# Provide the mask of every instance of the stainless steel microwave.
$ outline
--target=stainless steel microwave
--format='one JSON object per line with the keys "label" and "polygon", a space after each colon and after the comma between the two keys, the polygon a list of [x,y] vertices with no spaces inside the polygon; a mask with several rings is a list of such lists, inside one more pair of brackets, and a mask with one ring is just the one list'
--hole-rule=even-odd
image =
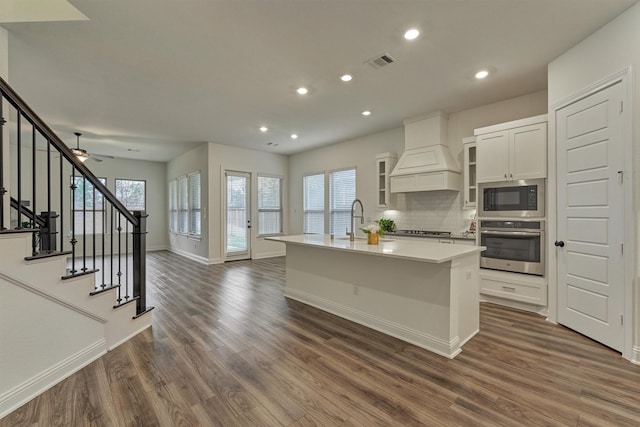
{"label": "stainless steel microwave", "polygon": [[522,217],[529,218],[543,218],[545,215],[545,179],[533,179],[531,180],[517,180],[501,182],[483,183],[479,184],[479,197],[478,216],[482,218],[501,217],[518,218]]}

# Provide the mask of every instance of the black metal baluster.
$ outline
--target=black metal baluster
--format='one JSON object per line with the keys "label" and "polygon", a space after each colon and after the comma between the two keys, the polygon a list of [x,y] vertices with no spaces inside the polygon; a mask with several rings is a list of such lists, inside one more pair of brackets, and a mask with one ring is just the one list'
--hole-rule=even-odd
{"label": "black metal baluster", "polygon": [[96,270],[96,235],[97,237],[96,228],[96,189],[94,184],[93,189],[93,224],[92,222],[93,230],[93,235],[92,250],[93,248],[92,259],[93,263],[92,265],[92,269]]}
{"label": "black metal baluster", "polygon": [[115,229],[114,220],[115,216],[114,215],[114,207],[111,203],[111,215],[110,222],[111,220],[110,233],[110,283],[112,287],[114,283],[114,233]]}
{"label": "black metal baluster", "polygon": [[130,297],[129,292],[129,259],[128,255],[129,245],[129,222],[127,219],[125,222],[125,284],[126,290],[125,301],[128,301]]}
{"label": "black metal baluster", "polygon": [[4,119],[3,103],[4,97],[4,92],[0,90],[0,230],[5,230],[4,223],[4,196],[7,191],[4,187],[4,134],[3,130],[7,120]]}
{"label": "black metal baluster", "polygon": [[[59,193],[60,197],[59,213],[60,221],[59,223],[60,227],[60,251],[63,252],[64,250],[64,214],[63,193],[64,195],[63,188],[63,158],[62,154],[58,151],[60,155],[59,158],[59,179],[60,189]],[[72,197],[71,202],[72,210],[74,201]]]}
{"label": "black metal baluster", "polygon": [[76,240],[75,225],[75,191],[77,187],[75,183],[76,179],[75,169],[75,165],[72,164],[72,183],[70,187],[71,189],[71,197],[72,215],[71,222],[71,239],[70,241],[72,249],[72,264],[70,274],[74,274],[78,271],[75,268],[76,248],[77,238]]}
{"label": "black metal baluster", "polygon": [[105,264],[105,251],[106,229],[107,222],[106,219],[106,210],[105,199],[103,195],[102,200],[102,245],[101,244],[102,250],[101,256],[102,258],[102,282],[101,287],[103,290],[106,286],[105,275],[106,275]]}
{"label": "black metal baluster", "polygon": [[51,150],[51,146],[50,141],[46,138],[47,148],[47,210],[48,214],[47,217],[48,221],[46,227],[47,225],[47,234],[48,238],[47,241],[48,243],[47,250],[51,251],[55,248],[55,243],[53,239],[52,230],[51,224],[53,220],[52,216],[51,203]]}
{"label": "black metal baluster", "polygon": [[122,257],[121,252],[121,233],[122,229],[121,224],[121,214],[118,210],[118,229],[117,227],[118,235],[118,271],[117,275],[119,288],[118,289],[118,297],[117,301],[119,305],[122,301],[121,292],[121,275],[122,277],[121,260]]}
{"label": "black metal baluster", "polygon": [[17,189],[18,209],[17,216],[18,220],[17,229],[22,229],[22,198],[21,189],[22,185],[21,174],[21,114],[20,110],[17,110]]}
{"label": "black metal baluster", "polygon": [[[36,228],[37,207],[36,204],[36,162],[36,130],[35,125],[32,124],[32,194],[31,198],[32,202],[31,210],[32,210],[31,226],[32,230]],[[36,255],[37,251],[37,235],[34,231],[32,239],[32,255]]]}
{"label": "black metal baluster", "polygon": [[81,270],[85,273],[87,271],[86,262],[86,230],[87,226],[86,219],[86,205],[87,185],[87,181],[85,176],[83,174],[83,186],[82,195],[83,205],[82,209],[83,215],[83,231],[82,229],[83,255],[82,253],[83,258],[82,262],[83,266]]}

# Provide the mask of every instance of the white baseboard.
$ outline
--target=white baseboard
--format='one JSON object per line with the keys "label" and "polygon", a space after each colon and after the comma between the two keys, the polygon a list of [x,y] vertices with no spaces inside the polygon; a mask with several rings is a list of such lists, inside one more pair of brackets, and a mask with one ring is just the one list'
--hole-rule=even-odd
{"label": "white baseboard", "polygon": [[210,259],[197,255],[181,250],[174,248],[170,247],[167,249],[171,252],[184,257],[192,260],[201,264],[208,265],[213,264]]}
{"label": "white baseboard", "polygon": [[285,256],[286,254],[286,250],[282,251],[270,252],[268,252],[255,255],[252,256],[252,259],[263,259],[277,257]]}
{"label": "white baseboard", "polygon": [[[131,339],[138,334],[150,327],[151,327],[151,312],[147,312],[142,316],[135,320],[140,319],[146,321],[141,326],[129,335],[125,337],[108,348],[108,352],[114,349],[125,342]],[[144,318],[148,316],[148,320]]]}
{"label": "white baseboard", "polygon": [[169,250],[169,247],[165,245],[160,245],[162,246],[147,246],[146,250],[147,252],[160,251]]}
{"label": "white baseboard", "polygon": [[638,365],[640,365],[640,347],[638,346],[634,346],[632,350],[631,364],[632,363]]}
{"label": "white baseboard", "polygon": [[103,338],[93,344],[72,355],[19,385],[8,391],[0,395],[0,419],[7,415],[16,409],[58,383],[102,356],[107,353],[106,344],[106,339]]}
{"label": "white baseboard", "polygon": [[[449,342],[425,333],[367,313],[362,311],[353,309],[319,297],[304,292],[286,288],[284,295],[289,298],[320,309],[386,334],[397,338],[445,357],[452,359],[461,352],[460,348],[462,344],[459,337],[455,337]],[[473,336],[465,337],[465,342]]]}
{"label": "white baseboard", "polygon": [[504,306],[524,311],[532,312],[546,317],[548,314],[548,308],[545,306],[540,306],[526,303],[493,296],[480,293],[480,302],[486,302]]}

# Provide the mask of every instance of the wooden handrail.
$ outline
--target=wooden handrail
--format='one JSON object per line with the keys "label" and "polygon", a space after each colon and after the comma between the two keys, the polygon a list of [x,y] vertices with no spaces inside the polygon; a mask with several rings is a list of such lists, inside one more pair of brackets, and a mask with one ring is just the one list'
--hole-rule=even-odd
{"label": "wooden handrail", "polygon": [[136,227],[139,221],[134,216],[100,181],[73,153],[71,150],[25,102],[9,85],[5,80],[0,77],[0,91],[2,96],[15,108],[19,111],[23,112],[25,117],[48,141],[66,159],[73,164],[76,169],[131,223]]}

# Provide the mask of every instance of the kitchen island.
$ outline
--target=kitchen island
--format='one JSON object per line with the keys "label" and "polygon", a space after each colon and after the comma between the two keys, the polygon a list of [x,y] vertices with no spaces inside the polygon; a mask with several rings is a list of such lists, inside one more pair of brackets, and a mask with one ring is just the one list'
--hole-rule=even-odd
{"label": "kitchen island", "polygon": [[331,239],[329,235],[296,235],[267,238],[286,243],[286,277],[285,296],[369,327],[449,358],[455,357],[461,350],[462,345],[476,334],[479,328],[479,255],[483,247],[446,244],[420,241],[381,240],[379,245],[368,245],[366,239],[351,241],[346,238]]}

